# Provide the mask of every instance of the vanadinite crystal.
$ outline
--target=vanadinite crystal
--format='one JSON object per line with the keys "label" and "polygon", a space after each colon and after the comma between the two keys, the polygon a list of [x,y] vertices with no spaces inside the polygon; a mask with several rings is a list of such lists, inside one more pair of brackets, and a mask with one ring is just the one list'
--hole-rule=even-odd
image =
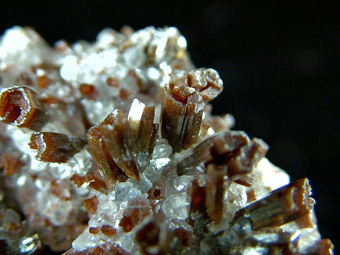
{"label": "vanadinite crystal", "polygon": [[313,210],[314,200],[310,198],[311,188],[306,178],[290,182],[288,175],[265,158],[268,147],[261,139],[248,137],[245,132],[231,130],[234,121],[232,115],[212,116],[210,102],[223,90],[223,83],[216,70],[203,68],[195,68],[187,53],[185,39],[175,27],[157,29],[150,27],[135,32],[126,27],[119,32],[109,29],[101,31],[93,44],[83,41],[70,45],[65,41],[58,41],[52,49],[33,29],[15,27],[6,31],[0,42],[1,93],[0,98],[0,167],[0,254],[45,254],[50,251],[68,254],[294,254],[332,254],[332,243],[327,239],[321,239]]}

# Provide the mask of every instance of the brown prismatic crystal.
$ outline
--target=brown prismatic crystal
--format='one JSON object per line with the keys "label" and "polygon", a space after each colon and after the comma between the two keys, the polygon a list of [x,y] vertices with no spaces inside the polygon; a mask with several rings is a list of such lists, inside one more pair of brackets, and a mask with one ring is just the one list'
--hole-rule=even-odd
{"label": "brown prismatic crystal", "polygon": [[103,143],[102,135],[98,127],[92,127],[88,133],[88,141],[92,151],[93,156],[97,164],[99,172],[104,180],[107,187],[109,187],[117,181],[123,173],[114,161],[112,157],[109,153],[104,142]]}
{"label": "brown prismatic crystal", "polygon": [[75,173],[76,174],[74,174],[71,176],[70,181],[72,181],[78,188],[84,184],[85,182],[85,177]]}
{"label": "brown prismatic crystal", "polygon": [[206,212],[206,188],[204,187],[200,187],[198,181],[196,180],[195,179],[192,183],[192,188],[191,193],[192,191],[191,198],[192,196],[190,207],[190,214],[198,212],[202,213]]}
{"label": "brown prismatic crystal", "polygon": [[173,148],[174,152],[178,152],[184,149],[187,149],[196,143],[199,138],[199,133],[201,125],[203,113],[204,103],[200,94],[196,89],[189,87],[186,80],[181,79],[172,82],[164,88],[162,106],[162,134],[169,142]]}
{"label": "brown prismatic crystal", "polygon": [[88,133],[88,140],[94,156],[104,181],[109,185],[115,182],[119,177],[122,171],[131,178],[139,180],[139,174],[134,161],[133,155],[131,155],[129,150],[132,146],[132,137],[128,121],[125,112],[122,110],[116,110],[107,116],[103,122],[91,128]]}
{"label": "brown prismatic crystal", "polygon": [[198,90],[202,96],[202,97],[205,102],[209,102],[215,98],[222,92],[223,88],[223,83],[219,76],[219,75],[216,71],[212,69],[200,68],[201,69],[196,69],[188,73],[187,77],[188,83],[189,86],[194,88]]}
{"label": "brown prismatic crystal", "polygon": [[115,162],[122,171],[129,177],[134,179],[139,180],[139,174],[134,161],[132,155],[129,155],[132,141],[131,134],[128,121],[125,112],[122,110],[116,110],[108,116],[98,128],[102,136],[102,140],[105,145],[108,152],[112,157]]}
{"label": "brown prismatic crystal", "polygon": [[299,218],[310,213],[313,208],[314,203],[315,203],[313,199],[309,197],[311,194],[311,188],[307,179],[305,177],[304,179],[300,179],[272,192],[266,197],[253,203],[246,207],[238,211],[234,219],[236,221],[243,217],[249,217],[252,224],[252,229],[257,230],[266,227],[272,227],[279,226]]}
{"label": "brown prismatic crystal", "polygon": [[223,163],[227,161],[226,156],[234,151],[240,147],[245,145],[249,142],[249,138],[242,132],[238,132],[232,131],[233,132],[219,133],[203,141],[194,148],[193,154],[188,157],[182,161],[177,165],[177,171],[179,175],[186,174],[190,169],[194,168],[203,163],[213,163],[222,162]]}
{"label": "brown prismatic crystal", "polygon": [[223,200],[226,187],[225,184],[225,178],[227,170],[226,167],[214,165],[215,164],[209,164],[207,168],[207,173],[206,196],[206,204],[207,212],[210,217],[214,222],[215,225],[219,225],[222,219],[224,211],[225,204]]}
{"label": "brown prismatic crystal", "polygon": [[158,125],[154,123],[155,111],[155,106],[149,107],[144,104],[137,99],[135,99],[132,104],[129,113],[128,118],[129,124],[134,142],[133,150],[137,154],[138,152],[151,154],[154,147],[158,129]]}
{"label": "brown prismatic crystal", "polygon": [[231,156],[227,164],[228,168],[228,176],[234,176],[246,174],[251,172],[254,166],[256,166],[259,161],[264,157],[268,149],[268,145],[259,139],[253,138],[251,142],[245,146],[240,148],[235,154]]}
{"label": "brown prismatic crystal", "polygon": [[73,137],[68,136],[68,135],[50,132],[39,132],[31,135],[30,148],[38,151],[36,158],[38,160],[48,162],[57,162],[64,163],[71,157],[76,153],[79,152],[86,143],[84,139]]}
{"label": "brown prismatic crystal", "polygon": [[224,165],[228,166],[227,176],[232,176],[245,174],[250,172],[252,169],[266,153],[268,147],[262,140],[258,139],[249,140],[248,136],[244,132],[236,131],[226,131],[228,132],[219,133],[203,141],[193,149],[193,154],[182,161],[177,165],[177,171],[179,175],[185,174],[192,169],[203,163],[207,165],[211,163],[219,165]]}
{"label": "brown prismatic crystal", "polygon": [[86,210],[90,213],[88,214],[94,214],[97,210],[97,209],[99,202],[97,196],[92,196],[94,197],[86,198],[85,197],[84,202]]}
{"label": "brown prismatic crystal", "polygon": [[5,123],[14,125],[22,128],[26,128],[38,131],[44,124],[46,120],[46,116],[36,96],[36,93],[32,89],[22,86],[24,87],[13,87],[6,89],[1,92],[0,99],[0,120]]}

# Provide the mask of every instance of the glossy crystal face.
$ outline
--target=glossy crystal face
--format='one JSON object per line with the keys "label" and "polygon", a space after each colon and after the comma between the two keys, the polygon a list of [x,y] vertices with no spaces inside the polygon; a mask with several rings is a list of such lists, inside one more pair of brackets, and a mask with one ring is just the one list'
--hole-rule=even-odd
{"label": "glossy crystal face", "polygon": [[1,168],[0,187],[0,248],[8,254],[36,254],[48,251],[70,254],[332,254],[332,245],[329,239],[321,239],[313,210],[314,200],[310,198],[311,188],[306,178],[290,182],[289,177],[283,170],[271,164],[265,156],[269,146],[259,138],[249,138],[245,132],[233,130],[234,118],[230,115],[212,116],[210,102],[222,92],[223,83],[217,71],[209,68],[195,68],[186,49],[186,41],[176,28],[147,28],[137,31],[125,29],[119,32],[107,28],[99,33],[94,43],[80,41],[72,45],[60,40],[52,48],[31,28],[12,27],[0,39],[0,94],[0,164]]}

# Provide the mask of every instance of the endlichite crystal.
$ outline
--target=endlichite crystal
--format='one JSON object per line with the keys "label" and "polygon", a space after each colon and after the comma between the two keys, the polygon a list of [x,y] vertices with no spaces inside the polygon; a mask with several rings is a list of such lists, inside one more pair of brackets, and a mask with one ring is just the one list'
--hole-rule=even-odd
{"label": "endlichite crystal", "polygon": [[185,38],[174,27],[159,29],[151,27],[136,31],[126,27],[120,32],[105,28],[94,43],[80,42],[70,45],[65,41],[58,41],[53,49],[31,28],[12,27],[0,39],[0,142],[0,250],[2,254],[40,254],[49,250],[66,254],[302,254],[332,254],[332,243],[327,239],[321,239],[316,223],[310,186],[306,178],[289,183],[289,177],[284,171],[271,164],[265,157],[268,147],[265,142],[257,138],[250,139],[244,132],[231,130],[234,120],[231,115],[212,116],[210,103],[223,90],[223,83],[216,70],[205,68],[195,69],[188,56]]}

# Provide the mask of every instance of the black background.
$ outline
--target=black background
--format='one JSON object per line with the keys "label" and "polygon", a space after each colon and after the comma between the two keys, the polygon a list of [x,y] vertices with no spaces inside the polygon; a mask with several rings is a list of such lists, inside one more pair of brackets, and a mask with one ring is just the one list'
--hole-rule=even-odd
{"label": "black background", "polygon": [[185,1],[180,2],[168,1],[0,1],[0,32],[14,25],[32,26],[51,44],[62,38],[74,43],[78,39],[94,40],[97,33],[104,27],[110,27],[118,30],[124,25],[129,25],[135,29],[139,29],[152,25],[157,27],[170,26],[177,26],[188,41],[188,48],[197,67],[211,67],[218,70],[225,84],[225,89],[222,95],[213,102],[215,114],[232,113],[236,120],[236,129],[245,130],[251,137],[255,136],[264,139],[270,146],[268,157],[275,164],[286,170],[293,180],[304,177],[309,177],[317,203],[315,207],[321,233],[326,238],[331,238],[335,245],[339,244],[340,186],[339,148],[340,140],[340,94],[338,72],[340,72],[340,1],[317,1]]}

